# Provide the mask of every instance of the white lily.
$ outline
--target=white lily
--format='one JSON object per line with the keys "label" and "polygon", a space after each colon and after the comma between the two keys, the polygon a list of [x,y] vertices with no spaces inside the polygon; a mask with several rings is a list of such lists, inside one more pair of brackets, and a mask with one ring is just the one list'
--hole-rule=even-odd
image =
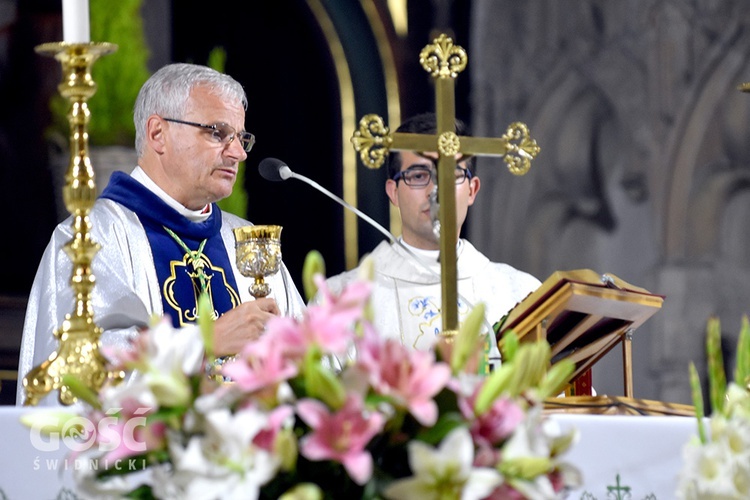
{"label": "white lily", "polygon": [[[558,465],[554,456],[568,447],[573,442],[575,430],[565,435],[556,424],[544,420],[539,407],[533,407],[528,412],[525,420],[518,425],[514,433],[502,449],[503,460],[500,466],[501,471],[512,486],[527,498],[544,499],[551,499],[558,498],[548,474]],[[577,469],[568,467],[565,472],[572,485],[579,484],[581,479]]]}
{"label": "white lily", "polygon": [[733,382],[728,385],[726,395],[726,403],[725,410],[727,415],[731,417],[740,417],[746,420],[750,421],[750,390],[749,390]]}
{"label": "white lily", "polygon": [[126,384],[120,384],[112,386],[105,386],[99,395],[102,402],[102,407],[107,408],[122,408],[135,403],[140,408],[156,408],[158,405],[158,401],[145,378],[135,374]]}
{"label": "white lily", "polygon": [[188,376],[195,374],[201,369],[204,351],[202,338],[199,328],[193,325],[178,329],[172,327],[169,321],[163,320],[145,334],[143,341],[138,347],[147,351],[144,355],[146,364],[134,373],[128,385],[112,388],[105,395],[115,407],[122,398],[133,397],[145,407],[168,406],[174,407],[189,404],[191,392]]}
{"label": "white lily", "polygon": [[384,492],[386,497],[393,499],[438,499],[443,500],[452,498],[464,500],[479,499],[486,497],[504,481],[496,470],[489,468],[477,468],[472,466],[474,455],[474,447],[469,431],[465,428],[459,427],[447,435],[437,449],[418,441],[410,442],[408,446],[409,464],[415,476],[395,481]]}
{"label": "white lily", "polygon": [[203,341],[199,328],[195,325],[190,325],[179,329],[172,327],[169,321],[163,320],[154,328],[149,331],[149,344],[151,367],[155,370],[166,372],[173,371],[178,371],[188,375],[196,374],[201,368],[204,352]]}
{"label": "white lily", "polygon": [[82,499],[111,500],[124,498],[126,494],[133,490],[143,476],[148,474],[148,472],[124,475],[115,475],[102,479],[97,477],[97,473],[107,467],[114,469],[122,468],[126,471],[129,466],[127,460],[104,465],[100,463],[95,465],[96,461],[101,459],[96,450],[90,449],[76,457],[72,474],[76,484],[76,495]]}
{"label": "white lily", "polygon": [[176,445],[170,449],[173,459],[174,468],[169,475],[164,476],[163,484],[154,480],[154,492],[158,497],[175,495],[185,498],[255,498],[259,495],[260,487],[272,478],[278,470],[278,459],[252,443],[253,438],[266,426],[267,419],[264,414],[254,409],[242,409],[233,415],[228,409],[213,411],[206,416],[206,434],[192,437],[184,448]]}
{"label": "white lily", "polygon": [[727,447],[713,441],[702,446],[697,443],[692,443],[683,449],[684,466],[682,470],[677,493],[679,498],[688,499],[716,498],[723,499],[740,498],[734,484],[732,467],[727,466],[729,459]]}
{"label": "white lily", "polygon": [[125,476],[114,476],[103,480],[96,477],[96,472],[90,468],[86,467],[76,467],[73,472],[73,476],[76,483],[76,495],[83,499],[112,500],[124,498],[127,493],[132,490],[134,486],[129,481],[130,478]]}

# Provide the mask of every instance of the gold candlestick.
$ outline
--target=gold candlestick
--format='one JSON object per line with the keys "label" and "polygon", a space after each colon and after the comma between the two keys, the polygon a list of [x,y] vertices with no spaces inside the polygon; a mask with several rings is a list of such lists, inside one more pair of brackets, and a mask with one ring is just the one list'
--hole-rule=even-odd
{"label": "gold candlestick", "polygon": [[63,198],[66,208],[73,216],[74,237],[66,244],[64,250],[73,262],[71,284],[75,297],[74,311],[67,315],[61,327],[53,333],[59,341],[59,348],[45,361],[30,371],[22,380],[26,396],[25,405],[35,405],[52,390],[60,390],[59,399],[64,406],[72,404],[77,400],[62,380],[63,374],[73,375],[97,393],[107,378],[122,378],[122,373],[109,373],[106,368],[106,361],[100,351],[100,338],[102,330],[95,324],[91,298],[95,280],[91,265],[93,258],[101,246],[91,238],[91,223],[88,216],[96,198],[96,189],[93,169],[88,154],[88,134],[87,129],[90,116],[87,101],[96,93],[96,85],[91,76],[91,67],[98,58],[116,51],[118,46],[108,43],[77,43],[55,42],[36,46],[37,53],[55,57],[62,64],[62,82],[58,87],[59,93],[70,102],[68,117],[70,128],[70,150],[71,158],[63,190]]}

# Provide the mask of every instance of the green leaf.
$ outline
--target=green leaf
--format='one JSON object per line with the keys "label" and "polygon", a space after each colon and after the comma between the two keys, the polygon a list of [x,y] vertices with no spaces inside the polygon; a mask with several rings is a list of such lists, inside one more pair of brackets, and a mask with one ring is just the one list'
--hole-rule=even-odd
{"label": "green leaf", "polygon": [[182,420],[187,411],[187,407],[173,407],[161,406],[156,409],[155,413],[147,415],[147,422],[151,423],[154,422],[164,422],[169,427],[175,429],[179,429],[182,424]]}
{"label": "green leaf", "polygon": [[248,208],[248,195],[245,189],[245,182],[246,162],[239,162],[236,177],[232,192],[229,196],[218,201],[217,204],[221,210],[231,213],[243,218],[247,218]]}
{"label": "green leaf", "polygon": [[743,315],[742,320],[742,324],[737,346],[736,363],[734,378],[735,383],[750,390],[750,322],[747,315]]}
{"label": "green leaf", "polygon": [[481,415],[488,411],[495,400],[503,393],[508,391],[516,369],[514,362],[514,358],[519,347],[519,341],[517,336],[512,330],[503,337],[501,346],[502,350],[502,363],[500,367],[495,369],[489,376],[482,387],[476,400],[474,410],[477,415]]}
{"label": "green leaf", "polygon": [[153,493],[151,485],[142,484],[125,495],[124,498],[142,500],[157,500]]}
{"label": "green leaf", "polygon": [[706,435],[703,420],[705,416],[702,391],[699,376],[695,365],[691,362],[689,366],[690,378],[690,383],[693,403],[698,424],[699,436],[701,443],[706,443]]}
{"label": "green leaf", "polygon": [[708,363],[709,396],[712,412],[722,413],[726,392],[726,379],[721,348],[721,330],[719,318],[713,317],[708,320],[707,330],[706,347]]}
{"label": "green leaf", "polygon": [[431,427],[425,429],[418,434],[415,438],[416,439],[432,445],[437,445],[444,439],[446,435],[456,428],[467,424],[458,412],[449,412],[441,415],[437,422]]}
{"label": "green leaf", "polygon": [[222,73],[225,72],[227,56],[226,50],[220,46],[215,46],[209,54],[207,62],[207,66],[213,69]]}
{"label": "green leaf", "polygon": [[138,92],[150,75],[148,67],[149,51],[141,16],[142,0],[90,0],[90,21],[92,42],[109,42],[118,45],[117,51],[100,59],[92,68],[92,79],[96,84],[97,91],[90,99],[91,118],[88,131],[92,145],[109,145],[116,144],[133,147],[135,128],[133,120],[133,108]]}

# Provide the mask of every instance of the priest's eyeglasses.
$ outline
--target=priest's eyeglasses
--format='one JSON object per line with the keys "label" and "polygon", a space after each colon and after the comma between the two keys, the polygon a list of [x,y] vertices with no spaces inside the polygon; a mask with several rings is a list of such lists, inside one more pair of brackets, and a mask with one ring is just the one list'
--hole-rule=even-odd
{"label": "priest's eyeglasses", "polygon": [[227,124],[222,122],[214,124],[204,124],[169,118],[163,118],[165,121],[188,125],[205,129],[210,130],[214,139],[225,146],[229,146],[236,137],[239,141],[245,152],[250,152],[255,143],[255,136],[251,133],[245,131],[239,132],[233,127]]}
{"label": "priest's eyeglasses", "polygon": [[[425,166],[413,166],[397,173],[392,179],[397,182],[402,179],[406,185],[412,187],[424,187],[428,185],[435,175],[435,170]],[[465,180],[473,177],[472,173],[466,168],[456,166],[455,171],[455,185],[463,184]]]}

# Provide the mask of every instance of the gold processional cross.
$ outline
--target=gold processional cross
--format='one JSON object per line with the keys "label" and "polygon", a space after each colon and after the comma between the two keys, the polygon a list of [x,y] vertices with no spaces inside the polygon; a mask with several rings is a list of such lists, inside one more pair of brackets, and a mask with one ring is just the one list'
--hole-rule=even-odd
{"label": "gold processional cross", "polygon": [[420,64],[435,80],[436,134],[391,133],[380,116],[371,113],[363,117],[351,140],[365,167],[375,169],[381,167],[390,151],[407,150],[421,152],[437,152],[439,156],[437,169],[439,205],[442,307],[442,333],[448,338],[458,331],[458,306],[456,257],[457,232],[454,182],[439,182],[453,179],[456,166],[456,154],[503,157],[511,173],[523,176],[530,168],[532,159],[539,153],[540,148],[530,136],[526,125],[519,122],[512,123],[504,135],[498,138],[490,138],[459,136],[455,133],[455,114],[454,81],[458,74],[466,68],[468,58],[465,49],[453,44],[451,37],[442,34],[420,52]]}

